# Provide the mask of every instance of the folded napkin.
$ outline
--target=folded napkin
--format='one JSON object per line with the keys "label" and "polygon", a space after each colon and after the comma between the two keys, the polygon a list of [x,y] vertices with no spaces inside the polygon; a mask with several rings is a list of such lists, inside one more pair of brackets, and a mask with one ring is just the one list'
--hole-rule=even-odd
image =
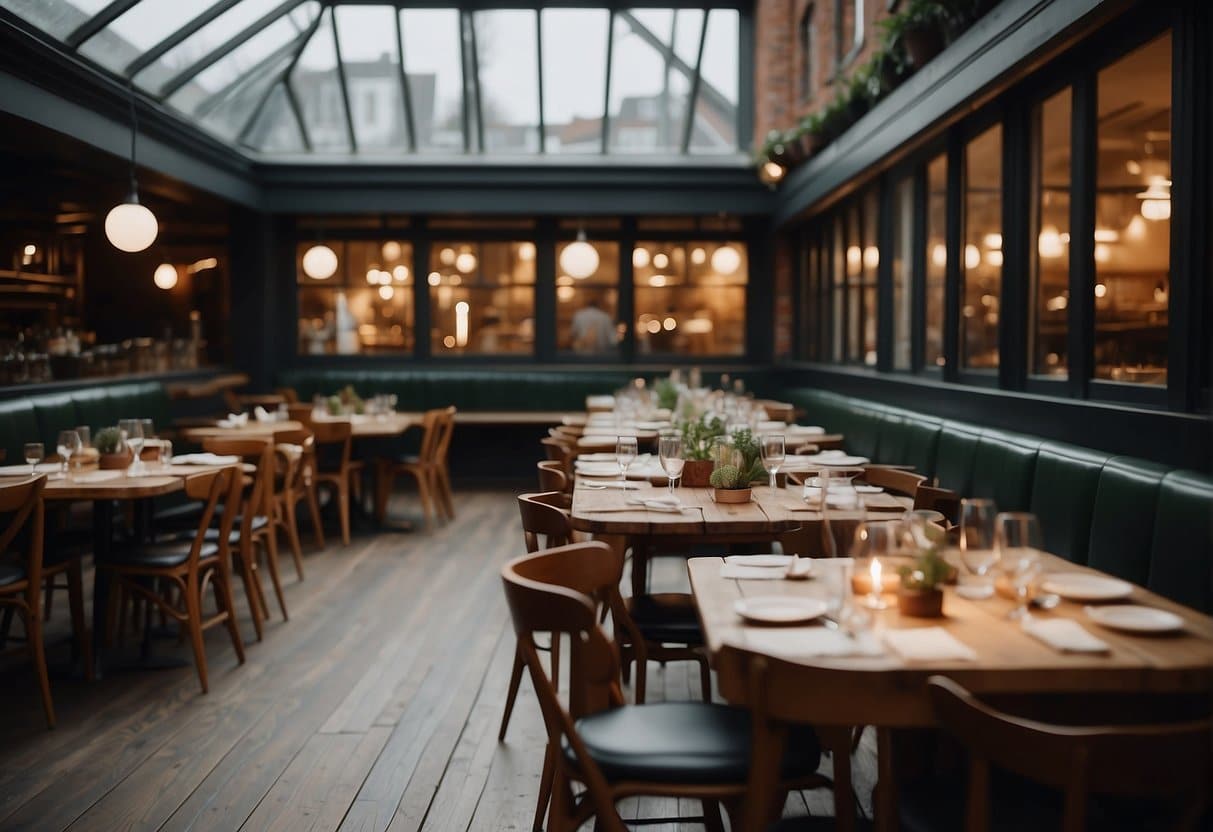
{"label": "folded napkin", "polygon": [[635,429],[652,431],[653,430],[660,430],[669,427],[671,423],[667,421],[638,421],[634,423]]}
{"label": "folded napkin", "polygon": [[597,408],[614,407],[615,399],[614,395],[592,395],[586,397],[586,404],[588,408]]}
{"label": "folded napkin", "polygon": [[786,422],[782,421],[760,421],[757,425],[758,431],[773,431],[782,430],[787,427]]}
{"label": "folded napkin", "polygon": [[193,464],[198,465],[228,465],[240,462],[240,457],[236,455],[220,455],[208,452],[176,455],[172,459],[172,464],[177,465]]}
{"label": "folded napkin", "polygon": [[576,460],[578,463],[589,462],[602,462],[617,463],[617,457],[615,453],[601,452],[595,452],[597,453],[579,454]]}
{"label": "folded napkin", "polygon": [[[30,476],[30,466],[27,464],[15,464],[11,465],[0,466],[0,475],[7,476]],[[35,467],[35,473],[53,473],[58,472],[61,468],[60,463],[38,463]]]}
{"label": "folded napkin", "polygon": [[796,627],[782,627],[746,628],[739,637],[731,640],[735,645],[745,649],[794,659],[808,657],[880,656],[883,652],[880,642],[871,634],[863,632],[852,635],[822,626],[800,626]]}
{"label": "folded napkin", "polygon": [[230,428],[247,426],[249,418],[248,413],[234,414],[229,413],[225,419],[221,419],[218,423],[220,427]]}
{"label": "folded napkin", "polygon": [[799,435],[803,436],[808,435],[817,436],[825,434],[825,428],[818,426],[805,426],[794,424],[787,426],[786,431],[788,434]]}
{"label": "folded napkin", "polygon": [[1061,618],[1039,619],[1029,616],[1022,620],[1021,625],[1024,632],[1060,652],[1091,653],[1103,653],[1109,650],[1108,644],[1092,635],[1075,620]]}
{"label": "folded napkin", "polygon": [[626,499],[627,503],[635,505],[643,505],[650,508],[654,508],[673,509],[682,507],[682,502],[676,497],[660,496],[650,497],[630,497]]}
{"label": "folded napkin", "polygon": [[124,472],[119,470],[100,470],[96,471],[79,473],[74,475],[74,481],[80,483],[97,483],[117,479],[121,477]]}
{"label": "folded napkin", "polygon": [[588,487],[594,490],[604,489],[637,490],[640,486],[630,483],[621,482],[617,480],[608,480],[610,481],[596,482]]}
{"label": "folded napkin", "polygon": [[297,458],[301,456],[304,448],[301,445],[288,443],[278,443],[275,447],[276,450],[291,458]]}
{"label": "folded napkin", "polygon": [[276,416],[267,411],[264,407],[257,405],[254,410],[254,417],[257,422],[271,422],[276,421]]}
{"label": "folded napkin", "polygon": [[885,631],[884,638],[886,645],[906,661],[958,660],[973,661],[977,658],[976,653],[969,647],[958,640],[942,627],[933,626],[919,628]]}
{"label": "folded napkin", "polygon": [[754,566],[753,559],[760,558],[764,561],[774,564],[776,559],[778,559],[778,567],[783,568],[794,559],[789,555],[765,554],[763,555],[729,555],[724,558],[725,563]]}
{"label": "folded napkin", "polygon": [[750,566],[727,562],[722,565],[720,577],[724,579],[739,580],[781,580],[786,578],[787,566],[769,567]]}

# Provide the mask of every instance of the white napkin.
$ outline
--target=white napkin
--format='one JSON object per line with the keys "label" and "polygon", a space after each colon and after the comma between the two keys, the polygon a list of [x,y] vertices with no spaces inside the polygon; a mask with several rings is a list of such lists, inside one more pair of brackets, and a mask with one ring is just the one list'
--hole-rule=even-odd
{"label": "white napkin", "polygon": [[[30,466],[27,464],[15,464],[11,465],[0,466],[0,475],[7,476],[30,476]],[[35,468],[35,473],[53,473],[58,472],[61,468],[60,463],[38,463]]]}
{"label": "white napkin", "polygon": [[602,462],[584,463],[577,461],[575,464],[575,472],[587,476],[618,476],[620,472],[620,468],[617,463]]}
{"label": "white napkin", "polygon": [[74,481],[81,483],[95,483],[118,479],[123,475],[123,471],[117,470],[100,470],[96,471],[80,473],[74,475]]}
{"label": "white napkin", "polygon": [[592,395],[586,397],[586,402],[587,408],[613,408],[615,403],[615,397],[612,395]]}
{"label": "white napkin", "polygon": [[641,487],[633,483],[627,483],[616,480],[607,480],[609,481],[598,482],[585,486],[591,490],[606,489],[633,490],[637,490]]}
{"label": "white napkin", "polygon": [[790,658],[800,658],[818,656],[877,656],[883,654],[883,648],[874,636],[867,632],[855,633],[853,637],[846,633],[820,626],[803,626],[799,627],[786,627],[746,628],[741,636],[731,640],[736,646],[755,651]]}
{"label": "white napkin", "polygon": [[725,579],[742,580],[781,580],[786,578],[787,566],[771,567],[761,567],[725,562],[721,569],[720,577]]}
{"label": "white napkin", "polygon": [[617,462],[617,456],[615,453],[601,452],[596,453],[580,454],[577,458],[577,462],[606,462],[613,463]]}
{"label": "white napkin", "polygon": [[172,464],[177,465],[193,464],[198,465],[224,465],[235,464],[240,461],[240,457],[236,455],[219,455],[207,452],[190,454],[176,455],[172,458]]}
{"label": "white napkin", "polygon": [[1092,635],[1080,624],[1074,620],[1061,618],[1039,619],[1029,616],[1022,620],[1021,625],[1024,632],[1060,652],[1093,653],[1103,653],[1109,650],[1108,644]]}
{"label": "white napkin", "polygon": [[794,424],[788,426],[786,430],[788,434],[801,435],[812,435],[816,436],[825,434],[825,428],[818,426],[805,426]]}
{"label": "white napkin", "polygon": [[301,456],[304,448],[301,445],[288,443],[278,443],[275,447],[277,451],[279,451],[291,458],[297,458]]}
{"label": "white napkin", "polygon": [[248,424],[248,413],[234,414],[229,413],[226,419],[222,419],[218,421],[219,426],[227,428],[242,427]]}
{"label": "white napkin", "polygon": [[974,661],[978,657],[972,649],[958,640],[942,627],[933,626],[920,628],[896,630],[887,630],[884,635],[884,642],[905,661],[953,660]]}
{"label": "white napkin", "polygon": [[276,420],[276,416],[263,408],[264,407],[257,405],[254,410],[254,417],[257,422],[271,422]]}
{"label": "white napkin", "polygon": [[758,431],[774,431],[786,429],[787,425],[785,421],[760,421],[757,425]]}

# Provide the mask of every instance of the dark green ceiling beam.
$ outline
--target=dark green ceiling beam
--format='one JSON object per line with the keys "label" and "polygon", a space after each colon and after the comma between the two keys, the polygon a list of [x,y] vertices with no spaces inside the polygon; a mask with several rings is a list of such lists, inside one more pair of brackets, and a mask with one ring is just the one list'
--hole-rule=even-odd
{"label": "dark green ceiling beam", "polygon": [[132,77],[155,62],[213,21],[242,1],[240,0],[222,0],[200,15],[179,28],[172,34],[145,52],[126,67],[123,74],[128,78]]}
{"label": "dark green ceiling beam", "polygon": [[69,49],[76,50],[86,41],[108,26],[123,14],[137,4],[141,0],[113,0],[110,4],[94,14],[91,18],[69,33],[64,42]]}

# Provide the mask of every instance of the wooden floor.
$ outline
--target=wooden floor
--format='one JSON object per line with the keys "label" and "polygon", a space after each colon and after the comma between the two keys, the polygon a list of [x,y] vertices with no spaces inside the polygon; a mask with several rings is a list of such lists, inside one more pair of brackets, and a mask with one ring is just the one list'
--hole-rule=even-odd
{"label": "wooden floor", "polygon": [[[63,675],[51,681],[60,725],[47,732],[28,665],[10,660],[0,668],[0,829],[71,830],[530,830],[545,736],[530,683],[524,682],[506,743],[498,744],[497,733],[514,646],[499,577],[500,564],[523,550],[513,493],[502,490],[458,494],[458,522],[432,531],[356,537],[351,546],[306,553],[306,581],[298,582],[286,557],[288,622],[273,618],[262,643],[253,642],[249,618],[241,618],[248,662],[239,667],[221,627],[208,634],[211,692],[202,696],[192,666],[156,671],[117,671],[90,685]],[[686,663],[650,671],[650,698],[698,699],[697,676]],[[697,802],[645,799],[620,805],[625,818],[689,817],[701,814]],[[49,632],[52,662],[68,663],[66,598],[59,598]],[[685,587],[685,566],[673,558],[657,561],[654,586]],[[790,809],[830,813],[829,795],[818,792],[790,797]],[[861,795],[870,789],[871,762],[864,753],[855,766]],[[155,654],[188,658],[188,650],[172,640],[157,640]],[[696,824],[670,822],[645,829],[699,829]],[[412,502],[402,494],[394,508],[406,515]]]}

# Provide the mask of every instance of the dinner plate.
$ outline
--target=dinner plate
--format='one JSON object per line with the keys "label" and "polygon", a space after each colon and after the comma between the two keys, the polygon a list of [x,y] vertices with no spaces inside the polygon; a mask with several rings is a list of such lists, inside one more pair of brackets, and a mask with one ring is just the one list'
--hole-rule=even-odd
{"label": "dinner plate", "polygon": [[1086,615],[1098,624],[1113,629],[1142,633],[1158,633],[1173,632],[1183,628],[1184,622],[1182,618],[1168,611],[1139,605],[1109,605],[1111,606],[1085,607]]}
{"label": "dinner plate", "polygon": [[[30,476],[30,468],[29,464],[15,464],[13,465],[0,466],[0,475],[7,476]],[[61,467],[60,463],[37,463],[35,473],[55,473],[60,471]]]}
{"label": "dinner plate", "polygon": [[817,464],[833,467],[851,467],[865,465],[871,462],[869,458],[858,456],[839,455],[826,457],[820,456],[816,459]]}
{"label": "dinner plate", "polygon": [[1046,576],[1041,585],[1044,592],[1056,594],[1066,599],[1078,601],[1096,601],[1113,600],[1127,597],[1132,594],[1133,586],[1122,580],[1098,575],[1077,572],[1052,574]]}
{"label": "dinner plate", "polygon": [[575,465],[575,472],[587,476],[618,476],[621,470],[619,464],[612,462],[599,462],[583,463],[579,461]]}
{"label": "dinner plate", "polygon": [[798,435],[819,436],[825,434],[825,428],[818,426],[805,426],[792,424],[786,428],[787,435]]}
{"label": "dinner plate", "polygon": [[821,616],[827,612],[828,606],[824,600],[791,596],[764,596],[738,599],[734,602],[734,611],[745,620],[757,623],[772,624],[794,624],[812,620]]}
{"label": "dinner plate", "polygon": [[730,564],[764,568],[786,568],[792,559],[792,556],[773,554],[757,554],[753,555],[734,555],[725,557],[725,561]]}
{"label": "dinner plate", "polygon": [[579,454],[575,460],[580,463],[611,463],[613,464],[617,462],[617,454],[608,452],[594,452],[596,453]]}
{"label": "dinner plate", "polygon": [[852,487],[857,493],[864,494],[874,494],[883,493],[884,489],[877,486],[857,484]]}

